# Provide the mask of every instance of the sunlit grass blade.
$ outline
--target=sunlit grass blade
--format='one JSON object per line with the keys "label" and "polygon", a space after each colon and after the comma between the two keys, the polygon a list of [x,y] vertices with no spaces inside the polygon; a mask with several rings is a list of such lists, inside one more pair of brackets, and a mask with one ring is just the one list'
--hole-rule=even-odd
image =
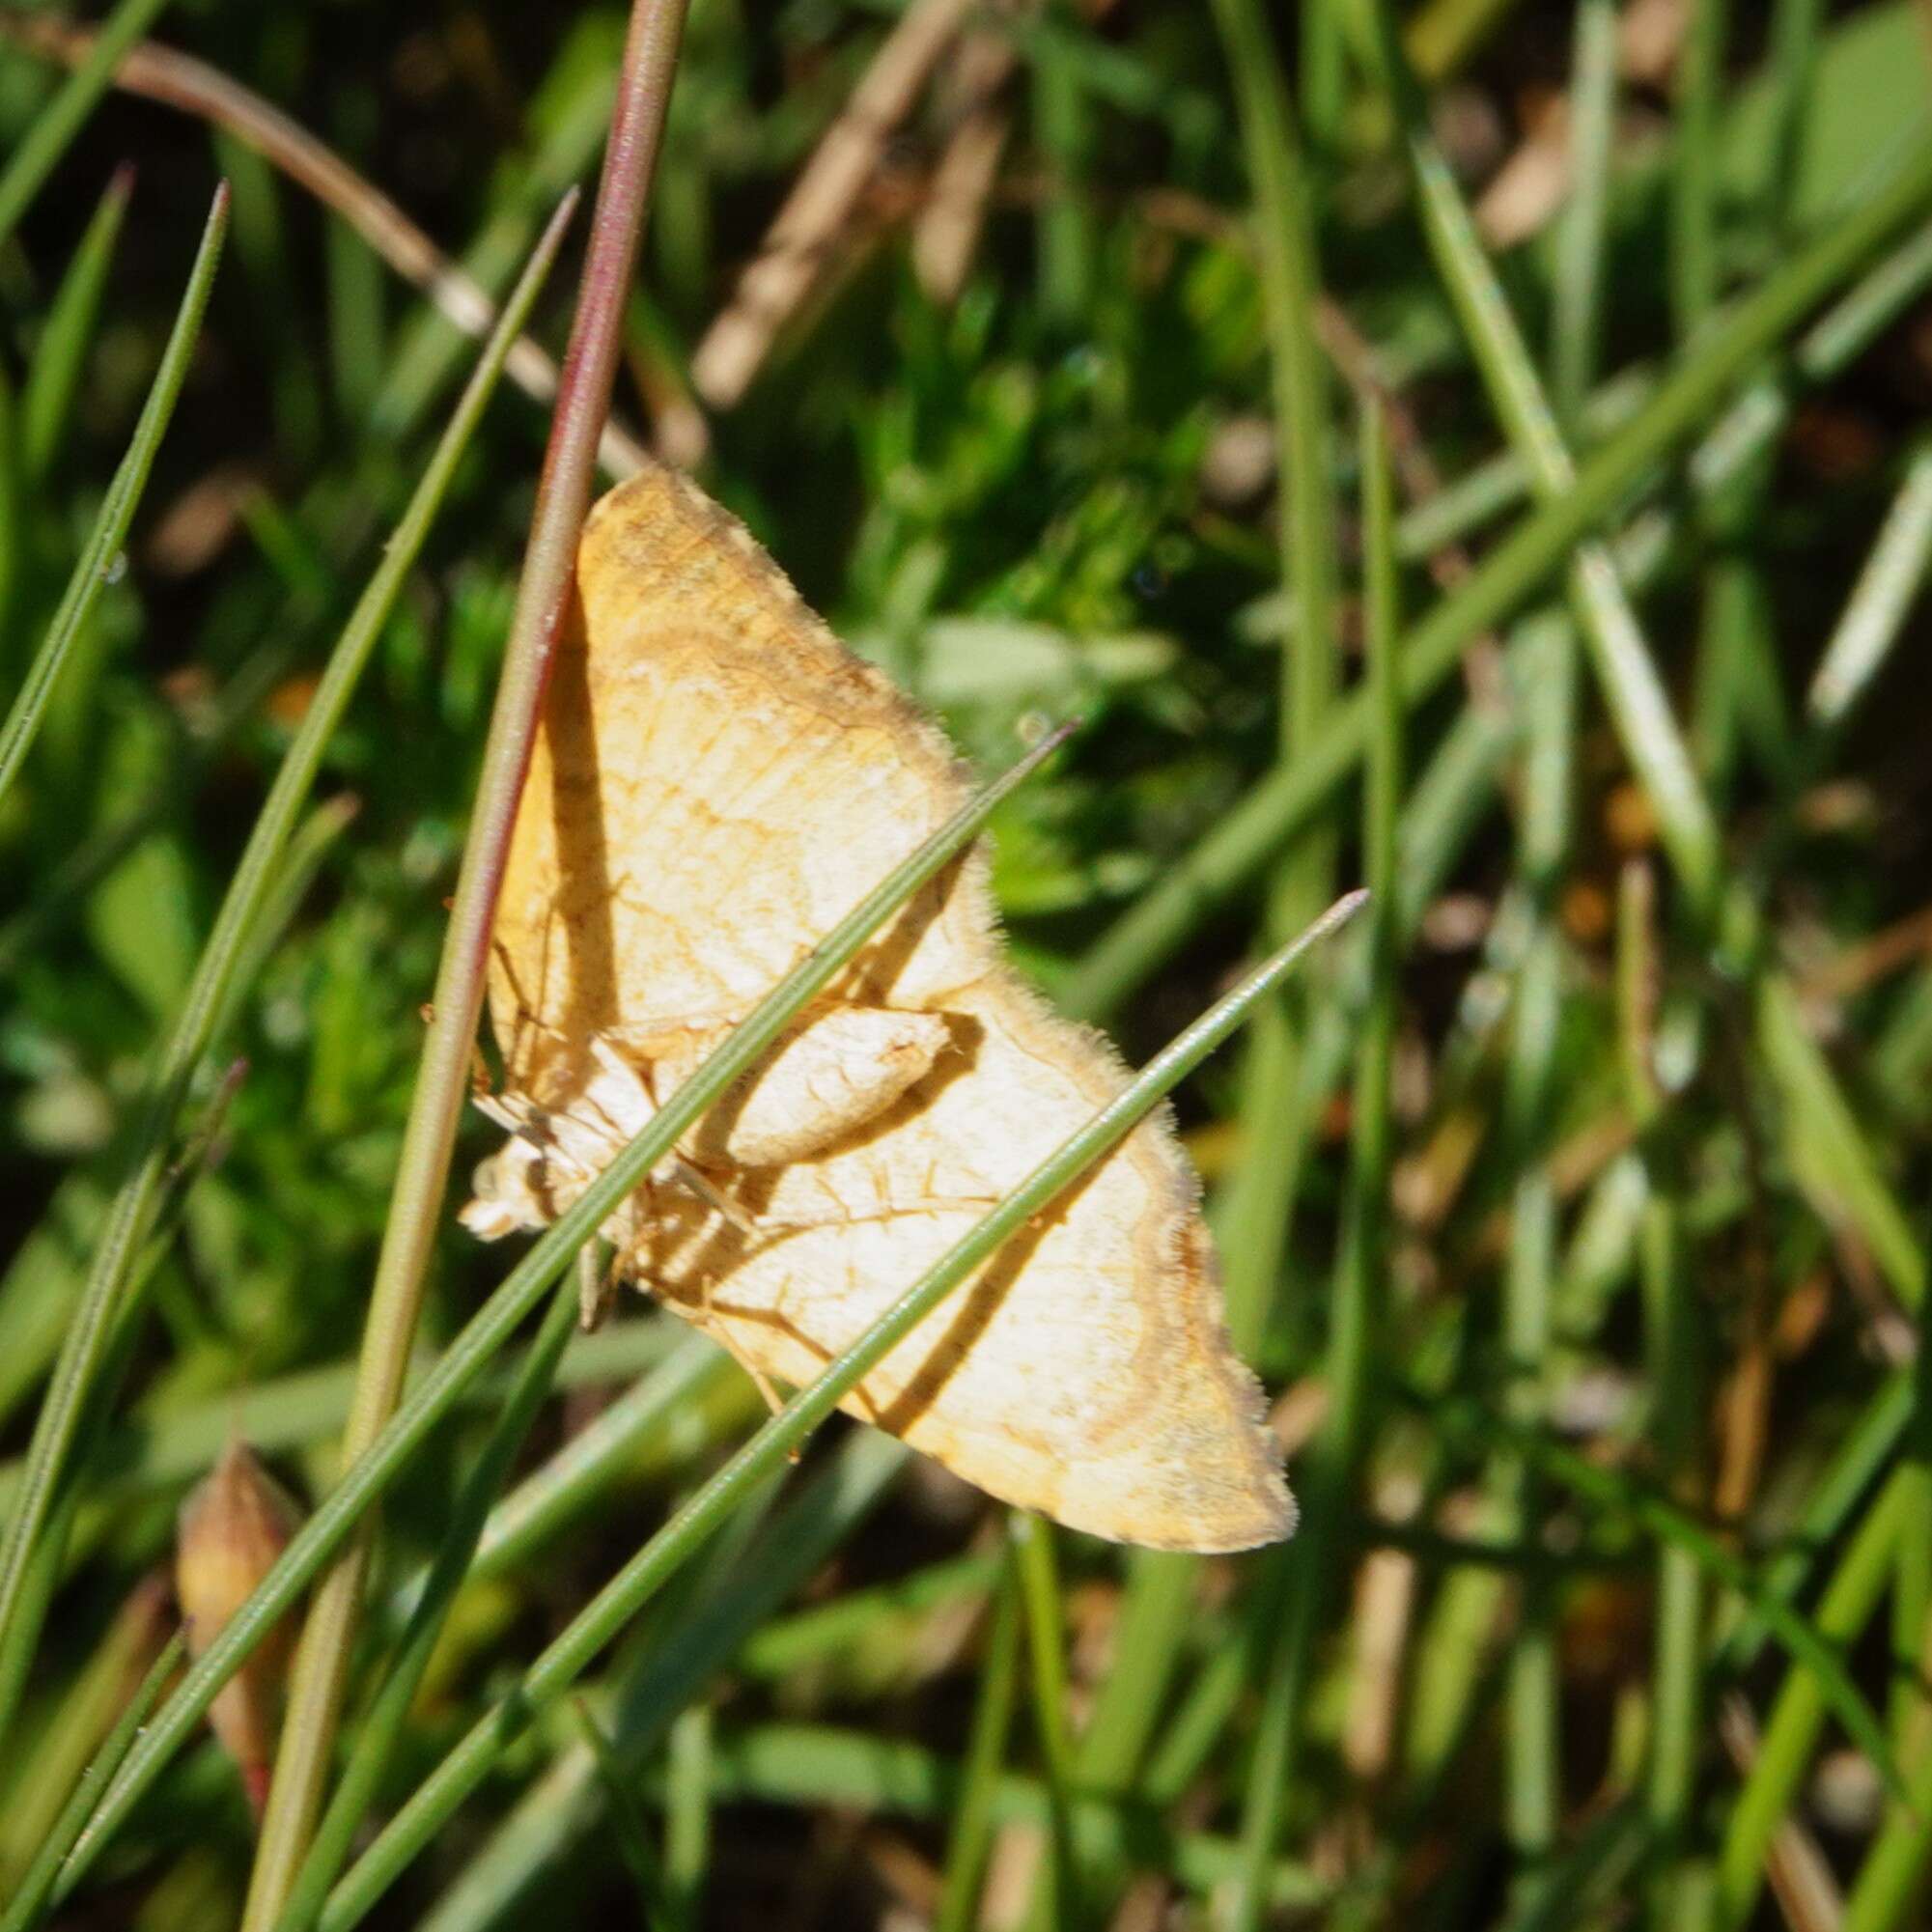
{"label": "sunlit grass blade", "polygon": [[[270,788],[215,920],[157,1068],[131,1153],[37,1422],[0,1561],[0,1644],[15,1644],[18,1582],[51,1512],[85,1404],[92,1398],[113,1332],[129,1319],[132,1302],[123,1292],[167,1166],[176,1123],[264,906],[270,903],[284,857],[325,748],[418,554],[466,445],[490,398],[515,326],[505,326],[493,337],[382,558],[340,639]],[[505,316],[518,320],[533,302],[573,210],[568,202],[560,210]]]}
{"label": "sunlit grass blade", "polygon": [[1920,441],[1908,458],[1903,480],[1840,620],[1831,635],[1807,693],[1806,710],[1813,724],[1830,730],[1841,725],[1880,673],[1902,633],[1905,621],[1922,586],[1932,555],[1932,445]]}
{"label": "sunlit grass blade", "polygon": [[[1764,1879],[1766,1855],[1777,1828],[1795,1799],[1833,1699],[1817,1671],[1790,1670],[1764,1726],[1757,1758],[1727,1817],[1718,1858],[1717,1927],[1741,1927],[1749,1921]],[[1847,1645],[1869,1620],[1893,1574],[1894,1557],[1911,1486],[1896,1473],[1872,1505],[1866,1509],[1850,1544],[1806,1622],[1822,1644]]]}
{"label": "sunlit grass blade", "polygon": [[187,375],[227,233],[230,200],[225,186],[217,190],[170,337],[126,454],[108,489],[55,615],[0,730],[0,798],[11,787],[40,725],[60,674],[105,584],[112,578],[157,451]]}
{"label": "sunlit grass blade", "polygon": [[[1152,1060],[1122,1093],[1030,1174],[742,1447],[604,1587],[526,1670],[516,1692],[477,1722],[431,1774],[334,1892],[322,1924],[330,1932],[355,1924],[475,1786],[528,1718],[564,1694],[607,1642],[729,1516],[742,1493],[782,1465],[870,1369],[1013,1235],[1122,1140],[1162,1098],[1234,1030],[1313,946],[1361,908],[1365,893],[1351,894],[1253,973]],[[599,1194],[630,1161],[621,1159],[592,1191]],[[551,1231],[553,1236],[580,1214],[581,1203]]]}
{"label": "sunlit grass blade", "polygon": [[60,1891],[65,1896],[242,1662],[350,1534],[387,1486],[540,1302],[587,1238],[696,1121],[772,1047],[795,1014],[855,955],[876,929],[975,839],[997,805],[1054,753],[1068,733],[1052,733],[911,854],[800,962],[664,1104],[642,1133],[537,1243],[409,1394],[368,1449],[350,1465],[266,1578],[197,1662],[156,1717],[104,1797],[63,1873]]}

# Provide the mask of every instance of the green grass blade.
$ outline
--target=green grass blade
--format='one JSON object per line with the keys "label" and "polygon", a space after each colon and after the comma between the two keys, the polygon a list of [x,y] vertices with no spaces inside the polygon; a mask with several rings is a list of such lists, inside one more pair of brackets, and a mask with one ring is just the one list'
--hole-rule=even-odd
{"label": "green grass blade", "polygon": [[1676,332],[1682,342],[1693,338],[1714,312],[1720,293],[1719,238],[1720,190],[1719,121],[1730,0],[1690,0],[1690,14],[1676,71],[1671,174],[1669,283]]}
{"label": "green grass blade", "polygon": [[49,629],[0,730],[0,799],[11,787],[44,714],[54,687],[74,642],[115,569],[151,469],[187,374],[227,232],[229,204],[225,186],[216,193],[175,323],[127,450],[107,491]]}
{"label": "green grass blade", "polygon": [[179,1667],[185,1650],[185,1635],[178,1630],[164,1644],[70,1795],[28,1867],[18,1877],[4,1921],[6,1932],[19,1932],[40,1922],[42,1912],[63,1862],[105,1786],[125,1759],[171,1676]]}
{"label": "green grass blade", "polygon": [[1244,1801],[1241,1871],[1227,1903],[1226,1921],[1233,1932],[1251,1932],[1263,1922],[1285,1793],[1300,1751],[1314,1643],[1334,1591],[1367,1433],[1379,1341],[1386,1263],[1384,1222],[1391,1147],[1389,1086],[1396,1017],[1399,915],[1397,829],[1402,787],[1403,712],[1397,667],[1399,617],[1392,463],[1380,407],[1369,406],[1362,423],[1363,530],[1368,696],[1375,723],[1364,806],[1363,844],[1371,895],[1367,1000],[1356,1046],[1350,1174],[1334,1279],[1325,1380],[1331,1393],[1330,1412],[1314,1453],[1305,1459],[1307,1492],[1302,1526],[1284,1555],[1287,1599],[1272,1659]]}
{"label": "green grass blade", "polygon": [[578,1313],[574,1282],[568,1281],[558,1290],[492,1430],[452,1509],[433,1564],[380,1685],[364,1713],[351,1750],[279,1918],[280,1932],[309,1932],[377,1795],[451,1607],[467,1575],[486,1518],[550,1387]]}
{"label": "green grass blade", "polygon": [[[123,1291],[165,1171],[176,1121],[260,915],[271,895],[322,757],[417,556],[491,392],[516,328],[500,325],[335,650],[272,784],[206,943],[154,1078],[126,1174],[117,1193],[37,1422],[0,1562],[0,1640],[14,1640],[17,1582],[47,1521],[84,1407],[93,1392],[113,1333],[129,1316],[131,1301]],[[506,316],[527,313],[562,237],[570,207],[560,211]]]}
{"label": "green grass blade", "polygon": [[1010,1731],[1018,1672],[1021,1607],[1018,1582],[1010,1552],[995,1587],[978,1691],[947,1845],[940,1901],[935,1921],[935,1932],[973,1932],[979,1921],[981,1886],[993,1840],[994,1797]]}
{"label": "green grass blade", "polygon": [[1007,1526],[1014,1546],[1029,1664],[1028,1684],[1049,1801],[1049,1854],[1034,1894],[1030,1922],[1041,1932],[1079,1924],[1082,1919],[1071,1826],[1072,1750],[1067,1716],[1066,1638],[1052,1525],[1026,1512],[1013,1512]]}
{"label": "green grass blade", "polygon": [[1880,673],[1903,632],[1905,621],[1923,585],[1932,554],[1932,444],[1920,439],[1907,460],[1904,478],[1845,609],[1825,649],[1806,700],[1808,716],[1815,727],[1833,731],[1842,725]]}
{"label": "green grass blade", "polygon": [[107,89],[124,55],[148,32],[167,5],[167,0],[122,0],[101,27],[87,57],[66,80],[18,143],[0,175],[0,244],[11,238],[24,212]]}
{"label": "green grass blade", "polygon": [[114,175],[79,242],[51,307],[23,386],[20,406],[20,463],[23,480],[31,486],[45,476],[65,438],[85,361],[95,343],[104,290],[134,182],[133,170],[125,166]]}
{"label": "green grass blade", "polygon": [[1603,284],[1604,244],[1616,112],[1617,10],[1612,0],[1580,0],[1576,17],[1569,113],[1570,192],[1559,232],[1552,295],[1550,384],[1557,418],[1574,440],[1597,372],[1605,294]]}

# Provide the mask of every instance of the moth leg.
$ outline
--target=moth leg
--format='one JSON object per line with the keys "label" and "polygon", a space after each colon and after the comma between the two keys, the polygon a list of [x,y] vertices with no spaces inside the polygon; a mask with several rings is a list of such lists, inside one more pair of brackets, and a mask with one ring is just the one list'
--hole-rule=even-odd
{"label": "moth leg", "polygon": [[621,1256],[613,1251],[607,1262],[601,1262],[597,1251],[598,1244],[593,1240],[579,1249],[576,1258],[579,1320],[579,1328],[584,1332],[594,1332],[607,1319],[619,1289]]}
{"label": "moth leg", "polygon": [[701,1169],[681,1156],[674,1156],[673,1162],[676,1180],[742,1235],[748,1236],[756,1232],[757,1225],[742,1207],[713,1182]]}

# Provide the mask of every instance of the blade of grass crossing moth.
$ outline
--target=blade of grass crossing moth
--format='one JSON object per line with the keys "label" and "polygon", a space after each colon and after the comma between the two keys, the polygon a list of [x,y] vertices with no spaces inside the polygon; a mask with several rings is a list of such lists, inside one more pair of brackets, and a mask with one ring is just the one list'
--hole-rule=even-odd
{"label": "blade of grass crossing moth", "polygon": [[185,1651],[185,1634],[178,1630],[164,1644],[70,1795],[27,1869],[18,1876],[7,1923],[35,1924],[60,1867],[103,1788],[124,1760],[169,1680],[180,1666]]}
{"label": "blade of grass crossing moth", "polygon": [[[220,1014],[227,1008],[264,907],[270,904],[283,859],[324,750],[424,539],[492,387],[514,331],[494,337],[388,549],[338,644],[271,787],[208,938],[157,1070],[131,1154],[37,1421],[0,1561],[0,1655],[23,1665],[31,1655],[40,1618],[20,1618],[16,1606],[19,1578],[46,1526],[85,1403],[91,1398],[116,1327],[127,1319],[136,1297],[124,1292],[165,1171],[174,1124]],[[561,209],[512,306],[526,314],[563,233],[570,210]],[[0,1730],[17,1694],[17,1684],[0,1684]]]}
{"label": "blade of grass crossing moth", "polygon": [[11,238],[21,217],[110,84],[114,70],[129,48],[148,32],[167,5],[167,0],[123,0],[102,24],[89,55],[67,79],[17,144],[0,176],[0,244]]}
{"label": "blade of grass crossing moth", "polygon": [[1904,477],[1845,609],[1825,649],[1806,700],[1808,719],[1814,728],[1833,733],[1840,728],[1881,672],[1902,633],[1905,620],[1921,591],[1932,555],[1932,441],[1917,439],[1906,463]]}
{"label": "blade of grass crossing moth", "polygon": [[994,1589],[976,1699],[947,1841],[940,1896],[933,1932],[973,1932],[980,1919],[981,1888],[993,1840],[995,1791],[1008,1746],[1018,1673],[1021,1602],[1013,1553],[1010,1545]]}
{"label": "blade of grass crossing moth", "polygon": [[1389,1100],[1395,1022],[1398,929],[1397,839],[1402,783],[1402,706],[1396,662],[1399,615],[1392,464],[1380,406],[1372,401],[1364,406],[1361,430],[1365,624],[1368,695],[1375,722],[1364,803],[1363,843],[1371,897],[1368,999],[1359,1025],[1351,1118],[1351,1161],[1331,1305],[1325,1375],[1330,1405],[1314,1451],[1306,1460],[1303,1524],[1284,1554],[1285,1604],[1272,1655],[1243,1802],[1241,1868],[1224,1915],[1230,1932],[1255,1932],[1268,1911],[1266,1877],[1273,1864],[1289,1780],[1297,1765],[1314,1647],[1348,1543],[1346,1527],[1368,1433],[1386,1265],[1384,1220],[1391,1149]]}
{"label": "blade of grass crossing moth", "polygon": [[648,1126],[537,1242],[408,1396],[373,1443],[349,1466],[261,1583],[183,1678],[111,1785],[63,1872],[59,1895],[66,1896],[231,1676],[347,1538],[377,1498],[529,1315],[585,1241],[689,1128],[771,1048],[794,1015],[855,955],[876,929],[973,841],[998,804],[1039,769],[1070,733],[1052,733],[902,862],[782,980],[658,1111]]}
{"label": "blade of grass crossing moth", "polygon": [[574,1281],[559,1286],[498,1419],[454,1504],[423,1591],[389,1663],[388,1672],[363,1715],[351,1751],[279,1918],[280,1932],[308,1932],[375,1800],[449,1611],[470,1567],[486,1517],[549,1389],[576,1320],[577,1297]]}
{"label": "blade of grass crossing moth", "polygon": [[1067,1721],[1066,1634],[1051,1525],[1031,1513],[1015,1511],[1008,1520],[1023,1610],[1029,1668],[1028,1682],[1049,1803],[1049,1852],[1035,1885],[1029,1920],[1036,1932],[1078,1925],[1082,1918],[1071,1824],[1072,1750]]}
{"label": "blade of grass crossing moth", "polygon": [[[355,1389],[343,1440],[343,1457],[353,1460],[380,1435],[402,1400],[461,1113],[465,1103],[499,890],[589,505],[601,433],[608,417],[622,324],[677,65],[686,0],[633,0],[583,271],[509,630],[367,1305]],[[319,1812],[360,1620],[371,1537],[353,1541],[312,1598],[292,1669],[281,1737],[251,1871],[241,1932],[267,1932],[292,1885]]]}
{"label": "blade of grass crossing moth", "polygon": [[35,485],[45,476],[63,441],[86,359],[95,346],[102,296],[133,185],[133,169],[124,166],[116,171],[78,244],[51,306],[21,392],[19,462],[24,482]]}
{"label": "blade of grass crossing moth", "polygon": [[[742,1492],[778,1469],[877,1362],[1024,1224],[1113,1148],[1165,1095],[1235,1029],[1313,947],[1359,910],[1366,894],[1351,894],[1258,969],[1152,1060],[1118,1097],[1032,1172],[828,1366],[822,1376],[784,1407],[691,1498],[530,1666],[514,1693],[486,1715],[439,1763],[333,1893],[322,1925],[331,1932],[355,1924],[480,1780],[526,1722],[564,1693],[609,1640],[730,1515]],[[658,1121],[681,1111],[676,1094]],[[556,1225],[563,1228],[582,1211],[582,1202]],[[602,1181],[585,1199],[603,1191]]]}
{"label": "blade of grass crossing moth", "polygon": [[[1714,325],[1636,415],[1579,468],[1576,486],[1541,505],[1491,549],[1471,574],[1409,629],[1403,658],[1404,703],[1416,704],[1452,673],[1470,640],[1508,616],[1620,502],[1642,476],[1702,424],[1739,376],[1855,272],[1894,231],[1919,212],[1932,192],[1932,144],[1924,144],[1904,160],[1895,174]],[[1062,1003],[1080,1017],[1096,1020],[1116,1006],[1181,944],[1206,915],[1246,884],[1327,799],[1361,758],[1369,737],[1366,702],[1354,696],[1337,705],[1316,747],[1250,789],[1194,847],[1166,865],[1160,882],[1106,931],[1063,988]]]}
{"label": "blade of grass crossing moth", "polygon": [[227,233],[229,202],[225,186],[217,190],[176,320],[127,450],[108,489],[45,636],[0,730],[0,798],[10,789],[42,718],[52,690],[74,642],[113,572],[188,370]]}

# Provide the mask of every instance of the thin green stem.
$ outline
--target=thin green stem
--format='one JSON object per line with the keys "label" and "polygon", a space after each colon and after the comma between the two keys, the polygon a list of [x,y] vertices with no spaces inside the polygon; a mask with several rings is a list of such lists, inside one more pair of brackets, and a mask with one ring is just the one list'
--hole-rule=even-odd
{"label": "thin green stem", "polygon": [[[1313,1648],[1348,1540],[1346,1526],[1366,1435],[1384,1274],[1384,1222],[1390,1153],[1389,1087],[1395,1025],[1398,928],[1397,832],[1402,783],[1402,704],[1395,658],[1399,627],[1392,465],[1380,407],[1372,402],[1363,409],[1362,453],[1367,694],[1376,722],[1364,805],[1363,847],[1372,895],[1367,998],[1357,1050],[1349,1186],[1336,1268],[1325,1377],[1331,1404],[1316,1452],[1309,1460],[1307,1504],[1299,1538],[1286,1554],[1278,1640],[1274,1643],[1243,1807],[1241,1873],[1227,1902],[1226,1922],[1233,1932],[1255,1932],[1267,1911],[1266,1875],[1273,1864],[1285,1795],[1300,1749]],[[1272,1610],[1275,1598],[1271,1590],[1260,1599]]]}
{"label": "thin green stem", "polygon": [[437,1553],[381,1686],[364,1715],[347,1766],[323,1815],[278,1922],[278,1932],[306,1932],[315,1922],[380,1785],[451,1607],[469,1571],[487,1515],[549,1389],[575,1322],[577,1300],[574,1281],[560,1287],[465,1486],[455,1502]]}
{"label": "thin green stem", "polygon": [[1031,1923],[1042,1932],[1069,1932],[1081,1921],[1071,1826],[1073,1756],[1068,1727],[1065,1632],[1052,1526],[1043,1518],[1018,1511],[1008,1520],[1024,1616],[1032,1705],[1049,1800],[1050,1839],[1046,1882],[1035,1890]]}
{"label": "thin green stem", "polygon": [[1729,0],[1692,0],[1676,71],[1670,209],[1670,288],[1676,331],[1680,341],[1691,341],[1713,316],[1720,293],[1718,236],[1721,208],[1720,123]]}
{"label": "thin green stem", "polygon": [[5,1918],[0,1919],[0,1932],[23,1932],[38,1924],[62,1864],[106,1785],[123,1763],[171,1676],[180,1666],[185,1649],[185,1635],[178,1630],[167,1641],[132,1694],[60,1810],[27,1869],[19,1875]]}
{"label": "thin green stem", "polygon": [[169,0],[123,0],[99,29],[88,53],[14,148],[0,178],[0,244],[12,238],[18,222],[105,92],[122,58],[151,29]]}
{"label": "thin green stem", "polygon": [[1613,0],[1579,0],[1574,34],[1573,74],[1569,101],[1570,195],[1560,224],[1553,287],[1550,378],[1554,406],[1567,435],[1575,439],[1597,370],[1605,295],[1603,279],[1604,244],[1616,112],[1617,10]]}
{"label": "thin green stem", "polygon": [[1018,1672],[1021,1610],[1017,1575],[1009,1553],[994,1591],[992,1613],[957,1804],[953,1810],[935,1932],[971,1932],[978,1922],[981,1885],[992,1845],[994,1794],[1010,1733]]}
{"label": "thin green stem", "polygon": [[126,452],[109,487],[46,634],[0,729],[0,799],[10,790],[44,715],[50,696],[73,646],[115,568],[188,371],[228,231],[230,199],[225,183],[216,192],[175,322]]}

